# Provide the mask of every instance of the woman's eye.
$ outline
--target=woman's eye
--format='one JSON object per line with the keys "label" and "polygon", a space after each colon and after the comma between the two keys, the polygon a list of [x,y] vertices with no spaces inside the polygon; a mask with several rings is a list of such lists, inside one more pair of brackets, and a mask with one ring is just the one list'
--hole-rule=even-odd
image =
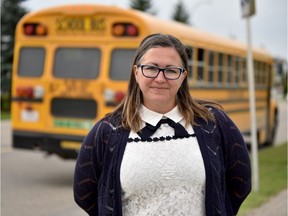
{"label": "woman's eye", "polygon": [[173,69],[165,69],[166,73],[177,73],[177,71]]}
{"label": "woman's eye", "polygon": [[148,66],[144,69],[152,71],[158,71],[158,68],[157,67],[149,66]]}

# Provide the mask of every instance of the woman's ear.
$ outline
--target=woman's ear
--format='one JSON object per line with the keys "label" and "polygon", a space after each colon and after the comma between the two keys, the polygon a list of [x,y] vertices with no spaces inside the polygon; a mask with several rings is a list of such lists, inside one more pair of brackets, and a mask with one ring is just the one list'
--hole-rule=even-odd
{"label": "woman's ear", "polygon": [[183,73],[183,77],[182,81],[186,78],[187,74],[187,71],[184,71]]}
{"label": "woman's ear", "polygon": [[136,80],[137,80],[138,70],[136,69],[138,69],[137,65],[134,65],[133,68],[133,72]]}
{"label": "woman's ear", "polygon": [[136,76],[137,74],[137,65],[134,65],[133,67],[133,71],[135,74]]}

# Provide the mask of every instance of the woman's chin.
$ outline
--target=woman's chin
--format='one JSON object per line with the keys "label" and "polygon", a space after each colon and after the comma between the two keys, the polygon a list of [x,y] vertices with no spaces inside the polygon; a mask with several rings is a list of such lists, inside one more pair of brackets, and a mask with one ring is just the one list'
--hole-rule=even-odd
{"label": "woman's chin", "polygon": [[171,101],[172,100],[166,97],[168,96],[164,97],[166,96],[157,95],[153,95],[155,96],[151,97],[147,100],[146,101],[150,104],[156,106],[154,105],[159,106],[166,106],[170,104],[175,104]]}

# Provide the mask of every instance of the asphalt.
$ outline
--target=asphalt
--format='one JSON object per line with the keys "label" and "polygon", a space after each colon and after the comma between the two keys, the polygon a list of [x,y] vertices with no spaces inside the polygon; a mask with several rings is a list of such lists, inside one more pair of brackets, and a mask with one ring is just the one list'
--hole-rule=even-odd
{"label": "asphalt", "polygon": [[248,216],[287,216],[287,198],[288,190],[286,189],[282,191],[275,196],[270,199],[265,203],[261,206],[253,210],[247,214],[245,215]]}

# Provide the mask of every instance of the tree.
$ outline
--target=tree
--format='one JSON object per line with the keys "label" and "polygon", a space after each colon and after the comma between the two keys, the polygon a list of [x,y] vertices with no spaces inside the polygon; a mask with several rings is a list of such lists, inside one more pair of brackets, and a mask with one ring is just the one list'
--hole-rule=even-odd
{"label": "tree", "polygon": [[2,100],[8,100],[8,105],[10,100],[11,84],[12,65],[13,59],[14,43],[14,39],[15,29],[17,24],[21,17],[26,14],[26,10],[20,4],[26,0],[1,0],[1,58],[1,109],[10,109],[10,106],[7,107],[7,101]]}
{"label": "tree", "polygon": [[189,22],[189,15],[185,8],[184,4],[183,4],[182,0],[180,0],[176,5],[176,9],[172,16],[172,19],[176,21],[188,24]]}
{"label": "tree", "polygon": [[156,13],[152,11],[152,5],[150,0],[131,0],[130,5],[131,8],[141,11],[146,12],[153,14],[154,14]]}

